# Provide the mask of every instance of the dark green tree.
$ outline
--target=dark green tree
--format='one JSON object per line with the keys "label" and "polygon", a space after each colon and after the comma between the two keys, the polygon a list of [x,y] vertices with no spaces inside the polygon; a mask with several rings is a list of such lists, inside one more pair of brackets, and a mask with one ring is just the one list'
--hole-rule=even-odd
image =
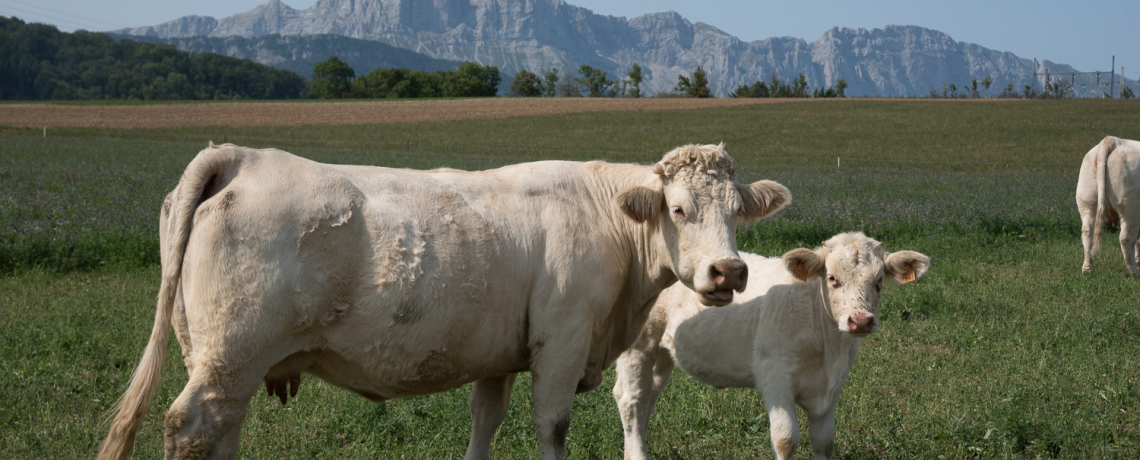
{"label": "dark green tree", "polygon": [[678,75],[678,84],[675,86],[674,91],[686,97],[707,98],[711,95],[709,89],[705,71],[698,65],[697,69],[693,72],[691,80],[683,75]]}
{"label": "dark green tree", "polygon": [[988,91],[993,82],[993,79],[991,75],[987,75],[981,82],[985,89],[987,99],[989,96]]}
{"label": "dark green tree", "polygon": [[637,63],[634,63],[631,70],[627,74],[630,80],[630,87],[628,91],[628,96],[634,98],[638,98],[642,97],[640,86],[643,80],[642,69]]}
{"label": "dark green tree", "polygon": [[500,77],[498,68],[494,66],[483,66],[477,63],[468,61],[460,65],[458,69],[444,84],[444,95],[452,97],[491,97],[497,94]]}
{"label": "dark green tree", "polygon": [[575,79],[586,89],[588,97],[604,97],[609,96],[610,90],[616,81],[607,80],[607,72],[592,67],[588,65],[581,65],[578,72],[581,76]]}
{"label": "dark green tree", "polygon": [[555,97],[557,94],[557,87],[559,80],[558,70],[556,67],[545,73],[543,84],[544,93],[545,97]]}
{"label": "dark green tree", "polygon": [[511,94],[520,97],[537,97],[543,94],[542,82],[539,76],[534,73],[524,69],[516,73],[509,86]]}
{"label": "dark green tree", "polygon": [[766,82],[760,81],[756,81],[751,86],[747,85],[742,85],[730,93],[730,97],[737,98],[762,98],[771,97],[771,93]]}
{"label": "dark green tree", "polygon": [[0,17],[0,99],[31,100],[200,99],[270,98],[281,99],[304,97],[307,82],[302,76],[249,61],[210,53],[191,53],[177,50],[174,46],[140,42],[124,38],[117,41],[106,34],[85,32],[63,33],[53,26],[26,23],[16,18]]}
{"label": "dark green tree", "polygon": [[324,61],[317,63],[314,67],[310,86],[309,97],[332,99],[338,99],[348,96],[355,76],[355,70],[335,56],[331,56]]}
{"label": "dark green tree", "polygon": [[838,94],[836,97],[845,98],[845,90],[848,85],[845,79],[839,79],[837,82],[835,87]]}
{"label": "dark green tree", "polygon": [[362,98],[411,98],[422,97],[422,81],[417,76],[415,71],[399,68],[378,68],[363,76],[357,77],[353,82],[352,86],[351,97]]}
{"label": "dark green tree", "polygon": [[1134,91],[1129,86],[1124,86],[1120,92],[1120,99],[1131,99],[1136,97]]}

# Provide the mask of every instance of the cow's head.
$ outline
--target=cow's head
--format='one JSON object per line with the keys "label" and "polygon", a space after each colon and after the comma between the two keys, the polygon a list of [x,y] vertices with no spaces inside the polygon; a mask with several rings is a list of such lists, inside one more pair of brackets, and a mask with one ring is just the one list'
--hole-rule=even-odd
{"label": "cow's head", "polygon": [[789,191],[777,182],[761,181],[749,185],[736,183],[734,179],[735,166],[721,145],[687,145],[670,151],[653,168],[654,178],[651,185],[633,187],[617,196],[617,203],[628,217],[659,230],[659,242],[668,254],[666,263],[680,281],[698,294],[702,304],[713,306],[727,305],[733,299],[733,291],[742,292],[746,286],[748,269],[737,253],[735,235],[737,225],[749,224],[776,212],[792,200]]}
{"label": "cow's head", "polygon": [[930,257],[914,251],[887,253],[882,249],[882,244],[860,232],[837,234],[814,251],[802,248],[787,252],[783,257],[787,270],[802,281],[823,282],[832,318],[837,322],[838,329],[856,336],[862,336],[878,330],[877,314],[880,302],[882,284],[885,277],[900,283],[907,283],[922,277],[930,266]]}

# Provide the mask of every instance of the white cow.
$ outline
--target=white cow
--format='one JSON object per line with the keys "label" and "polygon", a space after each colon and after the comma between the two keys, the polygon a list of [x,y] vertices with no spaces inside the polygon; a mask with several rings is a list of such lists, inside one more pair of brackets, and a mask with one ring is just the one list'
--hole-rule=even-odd
{"label": "white cow", "polygon": [[1140,274],[1136,264],[1140,256],[1140,245],[1137,240],[1140,229],[1140,142],[1108,136],[1086,154],[1082,163],[1076,193],[1076,200],[1082,221],[1082,240],[1084,248],[1083,272],[1093,272],[1093,256],[1099,249],[1105,219],[1111,224],[1120,228],[1119,239],[1125,262],[1127,274]]}
{"label": "white cow", "polygon": [[733,387],[757,388],[761,393],[769,416],[772,447],[778,460],[792,457],[799,443],[800,432],[794,408],[798,404],[807,414],[811,443],[816,459],[831,459],[833,450],[835,411],[843,383],[855,360],[859,338],[879,329],[877,316],[884,276],[905,283],[923,276],[931,263],[927,256],[910,250],[886,254],[880,243],[858,232],[836,235],[814,251],[801,248],[790,251],[781,258],[766,258],[751,254],[741,254],[751,271],[753,280],[731,305],[712,309],[698,303],[699,295],[677,284],[660,295],[641,336],[617,361],[617,382],[613,390],[623,422],[626,460],[647,460],[646,430],[652,410],[675,364],[700,381],[718,388]]}
{"label": "white cow", "polygon": [[284,400],[295,393],[303,371],[376,401],[439,392],[474,381],[471,399],[473,425],[467,459],[487,458],[493,434],[504,418],[516,373],[530,370],[533,376],[534,419],[541,459],[562,459],[574,393],[598,387],[604,370],[636,339],[659,292],[679,280],[709,305],[724,305],[746,287],[747,268],[735,250],[736,226],[774,213],[791,200],[786,188],[768,180],[742,186],[734,181],[734,164],[720,145],[684,146],[669,152],[654,166],[544,161],[479,172],[451,170],[428,171],[320,164],[277,150],[253,150],[227,144],[206,148],[188,166],[177,188],[166,198],[160,218],[162,279],[155,322],[149,343],[100,452],[100,459],[128,457],[141,419],[161,381],[168,329],[172,324],[190,374],[188,383],[165,415],[166,458],[233,458],[237,451],[240,426],[250,399],[261,383]]}

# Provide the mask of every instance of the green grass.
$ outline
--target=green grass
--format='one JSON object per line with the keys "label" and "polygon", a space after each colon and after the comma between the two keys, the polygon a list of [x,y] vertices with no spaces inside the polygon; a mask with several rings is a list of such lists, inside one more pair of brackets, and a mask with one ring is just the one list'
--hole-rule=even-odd
{"label": "green grass", "polygon": [[[839,406],[836,458],[1135,458],[1140,456],[1140,320],[1138,280],[1125,277],[1115,233],[1108,233],[1095,276],[1080,274],[1081,252],[1073,196],[1080,157],[1106,134],[1140,139],[1140,104],[1123,101],[1028,101],[989,103],[873,100],[830,103],[791,103],[699,111],[594,114],[404,125],[279,128],[196,128],[153,130],[55,130],[55,135],[0,133],[0,257],[7,257],[0,280],[0,374],[0,458],[89,458],[106,432],[102,413],[120,396],[149,336],[158,284],[156,219],[161,196],[176,184],[181,169],[210,138],[261,147],[276,146],[320,161],[424,168],[446,166],[474,169],[545,158],[653,162],[666,150],[687,142],[726,142],[744,180],[771,178],[786,184],[797,198],[792,207],[740,237],[741,249],[775,256],[797,246],[814,246],[834,232],[861,229],[884,241],[888,250],[913,249],[933,257],[933,269],[918,283],[885,288],[882,331],[866,339]],[[256,397],[243,427],[242,458],[462,458],[468,435],[467,387],[427,397],[391,401],[380,407],[307,376],[299,398],[284,407],[269,397]],[[650,446],[655,458],[770,458],[767,415],[755,390],[712,390],[677,371],[650,423]],[[600,389],[577,396],[567,451],[571,458],[620,458],[622,430],[611,395],[612,371]],[[495,458],[536,457],[528,375],[516,384],[511,410],[492,447]],[[145,420],[135,451],[138,459],[161,456],[161,416],[187,379],[173,340],[164,385]],[[13,231],[16,222],[51,224],[37,231]],[[805,432],[799,459],[809,456]]]}

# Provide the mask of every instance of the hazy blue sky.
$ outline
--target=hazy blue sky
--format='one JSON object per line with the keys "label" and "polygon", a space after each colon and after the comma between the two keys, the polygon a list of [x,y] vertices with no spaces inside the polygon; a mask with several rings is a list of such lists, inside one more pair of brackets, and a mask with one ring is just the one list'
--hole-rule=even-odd
{"label": "hazy blue sky", "polygon": [[[1116,56],[1117,72],[1122,65],[1128,78],[1137,79],[1140,71],[1140,0],[1107,0],[1095,2],[1044,0],[958,0],[954,1],[880,0],[857,2],[837,0],[811,0],[776,2],[748,0],[570,0],[567,3],[591,9],[596,13],[630,18],[647,13],[674,10],[691,21],[707,23],[747,41],[777,36],[790,36],[812,41],[830,27],[877,28],[890,24],[915,25],[940,30],[958,41],[971,42],[992,49],[1011,52],[1021,57],[1045,59],[1074,66],[1080,70],[1109,70],[1112,56]],[[50,23],[67,32],[77,29],[102,30],[159,24],[186,15],[223,17],[251,9],[264,0],[0,0],[0,15],[19,17],[27,21]],[[317,0],[282,0],[289,6],[300,10],[312,6]]]}

